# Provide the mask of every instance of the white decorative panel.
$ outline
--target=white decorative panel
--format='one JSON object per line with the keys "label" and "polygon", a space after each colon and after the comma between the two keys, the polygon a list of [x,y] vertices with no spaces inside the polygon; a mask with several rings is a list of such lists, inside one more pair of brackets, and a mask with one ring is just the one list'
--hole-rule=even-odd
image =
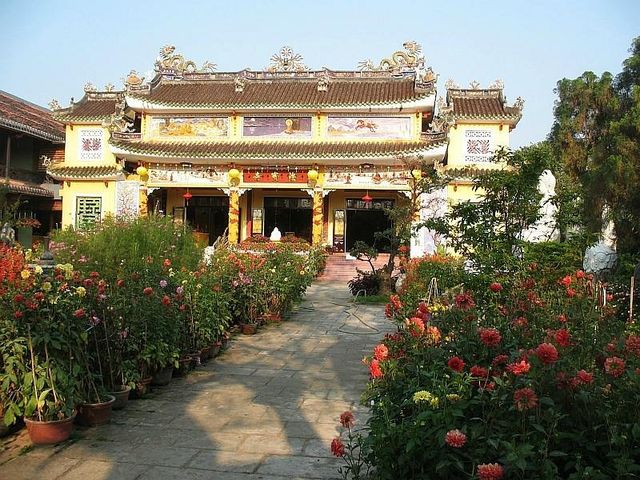
{"label": "white decorative panel", "polygon": [[81,129],[79,132],[79,160],[102,160],[103,156],[103,134],[102,129]]}
{"label": "white decorative panel", "polygon": [[481,130],[476,129],[472,130],[466,130],[464,134],[464,153],[465,151],[464,161],[470,163],[483,162],[487,162],[491,161],[493,154],[493,134],[491,130]]}
{"label": "white decorative panel", "polygon": [[116,216],[134,217],[139,215],[139,182],[135,181],[120,181],[116,183]]}

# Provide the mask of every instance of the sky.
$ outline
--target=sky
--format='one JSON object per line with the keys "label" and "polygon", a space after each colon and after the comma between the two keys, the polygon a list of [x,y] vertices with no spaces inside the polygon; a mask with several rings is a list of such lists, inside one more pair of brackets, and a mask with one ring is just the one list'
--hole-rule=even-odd
{"label": "sky", "polygon": [[294,0],[177,0],[86,2],[71,0],[0,0],[1,30],[0,89],[45,107],[54,98],[67,107],[72,96],[78,101],[88,80],[100,88],[109,82],[119,87],[132,68],[140,73],[151,72],[160,48],[168,43],[176,46],[176,52],[200,65],[206,60],[216,63],[219,71],[260,70],[268,66],[270,57],[286,45],[302,55],[310,69],[355,70],[361,60],[370,59],[375,63],[401,48],[404,41],[413,40],[422,45],[426,63],[439,75],[438,94],[445,94],[445,81],[451,78],[463,87],[476,79],[483,87],[497,79],[503,80],[509,105],[519,96],[525,100],[523,117],[511,138],[511,146],[517,148],[545,139],[553,122],[554,87],[561,78],[575,78],[585,71],[619,73],[634,37],[640,36],[640,0],[465,0],[438,2],[427,0]]}

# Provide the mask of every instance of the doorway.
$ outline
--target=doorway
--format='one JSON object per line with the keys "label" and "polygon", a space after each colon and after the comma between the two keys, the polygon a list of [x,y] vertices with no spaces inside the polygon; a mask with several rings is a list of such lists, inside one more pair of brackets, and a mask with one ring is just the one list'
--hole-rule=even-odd
{"label": "doorway", "polygon": [[376,199],[370,202],[366,202],[360,199],[346,199],[346,223],[345,248],[348,253],[351,250],[356,241],[362,241],[374,247],[374,242],[378,251],[388,253],[390,249],[389,241],[379,240],[375,240],[375,233],[383,231],[392,227],[392,223],[384,209],[392,209],[394,204],[393,200],[388,200]]}
{"label": "doorway", "polygon": [[195,231],[209,234],[208,244],[211,245],[223,234],[228,226],[229,199],[225,196],[193,196],[189,202],[186,213],[186,218],[188,223]]}
{"label": "doorway", "polygon": [[291,234],[311,242],[312,238],[312,200],[308,198],[264,197],[264,234],[268,237],[276,226],[279,229],[282,235]]}

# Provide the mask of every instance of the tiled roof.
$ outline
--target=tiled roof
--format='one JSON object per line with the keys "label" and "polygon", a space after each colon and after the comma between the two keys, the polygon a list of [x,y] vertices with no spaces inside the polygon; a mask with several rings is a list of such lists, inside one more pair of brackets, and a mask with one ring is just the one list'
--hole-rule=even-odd
{"label": "tiled roof", "polygon": [[458,167],[456,168],[448,168],[444,170],[445,174],[455,179],[472,179],[483,175],[492,172],[499,170],[495,168],[469,167]]}
{"label": "tiled roof", "polygon": [[53,198],[53,192],[44,188],[39,185],[29,182],[22,181],[10,179],[8,185],[5,183],[5,179],[0,179],[0,185],[7,185],[10,193],[24,194],[29,195],[36,196]]}
{"label": "tiled roof", "polygon": [[502,90],[494,89],[488,89],[484,90],[476,89],[450,89],[447,94],[447,104],[452,107],[455,118],[474,119],[500,119],[511,120],[517,122],[521,116],[521,109],[514,107],[507,106],[502,94]]}
{"label": "tiled roof", "polygon": [[46,109],[19,98],[0,90],[0,127],[2,127],[28,134],[35,137],[56,143],[63,143],[65,139],[65,134],[64,125],[53,119],[50,111]]}
{"label": "tiled roof", "polygon": [[361,158],[393,158],[408,155],[417,155],[446,144],[446,139],[438,142],[410,141],[378,142],[295,142],[291,141],[269,142],[247,141],[207,142],[131,142],[112,139],[111,144],[115,154],[132,155],[167,158],[186,159],[233,160],[267,160]]}
{"label": "tiled roof", "polygon": [[57,180],[113,180],[123,175],[122,173],[122,169],[119,165],[99,166],[67,166],[63,164],[59,164],[57,165],[53,165],[47,170],[47,174]]}
{"label": "tiled roof", "polygon": [[242,91],[237,91],[233,80],[171,81],[163,81],[152,87],[149,93],[131,92],[126,95],[159,105],[219,108],[245,108],[265,106],[284,107],[301,107],[318,108],[330,106],[354,106],[376,104],[380,105],[412,101],[430,96],[428,92],[416,92],[414,78],[347,78],[331,79],[326,91],[319,91],[317,78],[283,78],[269,79],[246,79]]}
{"label": "tiled roof", "polygon": [[109,119],[111,115],[115,113],[116,109],[116,105],[122,98],[122,92],[87,92],[81,100],[69,107],[64,109],[54,111],[53,117],[64,123],[83,122],[101,122]]}

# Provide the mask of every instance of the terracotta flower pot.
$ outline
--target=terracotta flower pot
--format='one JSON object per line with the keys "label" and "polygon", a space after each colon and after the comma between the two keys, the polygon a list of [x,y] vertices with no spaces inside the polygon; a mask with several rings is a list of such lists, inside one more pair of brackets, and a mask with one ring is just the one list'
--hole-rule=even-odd
{"label": "terracotta flower pot", "polygon": [[210,347],[204,347],[200,352],[200,360],[202,363],[206,363],[211,357],[210,354]]}
{"label": "terracotta flower pot", "polygon": [[68,439],[73,429],[74,420],[76,417],[75,411],[72,416],[63,420],[51,421],[41,421],[24,418],[26,424],[29,436],[33,444],[38,445],[45,445],[58,443]]}
{"label": "terracotta flower pot", "polygon": [[112,406],[112,410],[119,410],[125,408],[128,402],[129,396],[131,391],[131,387],[127,386],[122,386],[122,390],[111,392],[108,393],[115,397],[115,401]]}
{"label": "terracotta flower pot", "polygon": [[152,379],[151,375],[147,377],[143,378],[136,383],[135,389],[131,391],[130,396],[131,399],[139,399],[143,397],[147,393],[148,393],[150,389],[150,384]]}
{"label": "terracotta flower pot", "polygon": [[191,359],[188,355],[183,357],[178,360],[179,365],[178,369],[174,369],[173,376],[177,377],[186,375],[190,367],[191,363]]}
{"label": "terracotta flower pot", "polygon": [[214,358],[220,354],[221,348],[221,344],[217,343],[213,343],[210,348],[210,358]]}
{"label": "terracotta flower pot", "polygon": [[189,368],[193,369],[200,365],[201,365],[201,358],[200,353],[201,352],[198,351],[191,353],[190,352],[189,356],[191,359],[191,367]]}
{"label": "terracotta flower pot", "polygon": [[84,426],[97,426],[109,423],[111,418],[113,404],[115,403],[115,397],[112,395],[108,395],[109,399],[103,402],[90,404],[86,403],[79,406],[78,410],[78,414],[76,418],[77,423]]}
{"label": "terracotta flower pot", "polygon": [[253,335],[255,334],[257,330],[257,326],[254,324],[242,324],[241,329],[242,334],[247,335]]}

